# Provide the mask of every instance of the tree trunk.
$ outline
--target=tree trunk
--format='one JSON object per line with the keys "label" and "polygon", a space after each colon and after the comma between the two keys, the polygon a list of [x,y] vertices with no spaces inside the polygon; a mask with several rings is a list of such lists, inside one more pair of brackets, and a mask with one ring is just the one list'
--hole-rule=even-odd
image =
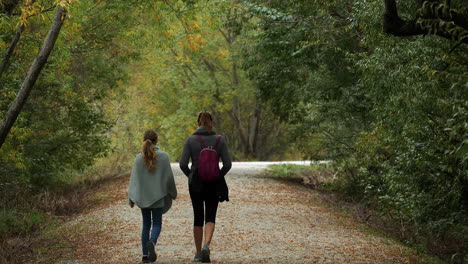
{"label": "tree trunk", "polygon": [[66,9],[58,5],[55,18],[47,35],[41,48],[33,62],[17,95],[15,100],[6,115],[0,127],[0,148],[1,148],[8,134],[22,109],[32,89],[54,46],[64,21],[66,13]]}
{"label": "tree trunk", "polygon": [[0,80],[1,78],[3,73],[6,71],[8,62],[14,51],[18,42],[19,42],[21,35],[25,28],[24,24],[23,26],[22,24],[17,30],[14,37],[11,42],[6,54],[2,61],[1,65],[0,66]]}
{"label": "tree trunk", "polygon": [[[236,95],[233,101],[233,106],[231,111],[231,116],[239,132],[239,136],[241,141],[242,147],[244,154],[249,155],[248,136],[242,123],[241,117],[241,113],[239,97]],[[237,69],[237,63],[233,60],[231,69],[232,85],[232,89],[237,90],[240,84]],[[220,31],[223,35],[227,43],[230,50],[232,50],[232,44],[235,38],[234,32],[233,32],[232,28],[228,28],[225,34],[220,28]]]}
{"label": "tree trunk", "polygon": [[[234,98],[232,111],[232,116],[235,122],[237,129],[238,129],[240,138],[243,146],[244,152],[247,156],[249,153],[248,138],[246,134],[245,129],[242,123],[241,117],[241,113],[239,97],[236,95]],[[237,66],[235,62],[233,62],[232,67],[232,86],[233,90],[237,90],[239,85],[239,79],[237,71]]]}
{"label": "tree trunk", "polygon": [[256,145],[258,134],[260,117],[261,111],[261,107],[257,100],[255,102],[255,109],[253,115],[250,116],[249,121],[249,139],[248,137],[249,145],[249,152],[257,156],[256,153]]}

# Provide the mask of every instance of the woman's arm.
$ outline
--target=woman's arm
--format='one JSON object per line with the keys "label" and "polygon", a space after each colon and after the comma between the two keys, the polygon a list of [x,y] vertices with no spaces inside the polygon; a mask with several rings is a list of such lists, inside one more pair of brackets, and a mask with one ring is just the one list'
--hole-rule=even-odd
{"label": "woman's arm", "polygon": [[171,199],[175,200],[177,197],[177,190],[174,177],[170,163],[170,161],[168,157],[166,161],[167,163],[164,165],[170,170],[166,173],[170,174],[168,175],[167,190],[169,195]]}
{"label": "woman's arm", "polygon": [[224,177],[232,167],[231,159],[226,142],[225,143],[224,137],[221,137],[220,144],[221,142],[221,150],[220,155],[222,160],[223,166],[220,171],[220,175]]}
{"label": "woman's arm", "polygon": [[182,154],[179,162],[179,166],[180,168],[188,178],[189,174],[190,176],[191,171],[188,165],[189,164],[190,154],[189,142],[189,138],[187,138],[184,144],[184,146]]}

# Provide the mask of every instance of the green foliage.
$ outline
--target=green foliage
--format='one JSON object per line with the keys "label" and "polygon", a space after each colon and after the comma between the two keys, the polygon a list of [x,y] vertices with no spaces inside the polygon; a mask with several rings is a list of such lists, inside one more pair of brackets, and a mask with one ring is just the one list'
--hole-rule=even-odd
{"label": "green foliage", "polygon": [[[373,130],[363,132],[361,137],[356,142],[356,152],[350,154],[351,163],[344,165],[350,170],[357,171],[352,188],[355,192],[373,201],[386,210],[387,214],[403,223],[403,228],[411,227],[419,234],[428,234],[441,238],[447,235],[466,241],[467,237],[459,234],[466,234],[466,221],[468,205],[466,155],[462,154],[468,132],[467,128],[466,81],[462,76],[468,69],[467,65],[460,64],[456,61],[467,55],[460,53],[447,55],[449,48],[442,40],[424,41],[410,42],[400,41],[383,45],[370,56],[360,61],[359,66],[364,77],[360,83],[371,91],[370,95],[375,99]],[[392,74],[379,74],[380,78],[378,82],[366,74],[369,68],[383,70]],[[398,56],[387,56],[391,48]]]}
{"label": "green foliage", "polygon": [[[467,47],[462,42],[467,32],[452,20],[456,16],[468,17],[466,1],[399,1],[399,15],[434,34],[440,32],[454,37],[452,41],[435,36],[396,38],[383,35],[381,23],[384,5],[381,1],[362,0],[328,1],[259,0],[245,1],[76,1],[72,3],[59,39],[28,101],[0,152],[0,189],[3,201],[9,200],[19,187],[50,188],[71,182],[80,182],[72,177],[88,177],[90,172],[129,167],[134,154],[140,151],[142,135],[146,128],[156,128],[160,134],[159,144],[175,161],[179,157],[184,139],[195,130],[197,113],[206,109],[214,114],[216,132],[225,135],[235,159],[281,159],[287,154],[294,158],[300,153],[309,159],[332,159],[336,176],[333,187],[341,192],[366,202],[400,225],[404,238],[413,242],[450,243],[440,254],[467,253],[468,188],[467,159],[468,112]],[[42,11],[54,3],[50,0],[23,2],[14,10],[19,16],[0,10],[0,50],[6,50],[19,24],[25,24],[26,28],[7,70],[2,76],[0,91],[0,116],[6,113],[48,29],[52,13]],[[316,175],[317,169],[310,170],[292,166],[279,166],[272,169],[275,175]],[[1,216],[8,223],[20,213]],[[103,158],[112,151],[111,158]]]}
{"label": "green foliage", "polygon": [[[156,128],[160,134],[159,145],[170,154],[173,161],[177,160],[180,155],[185,138],[194,132],[197,126],[196,117],[200,111],[207,110],[213,114],[215,121],[215,131],[225,136],[234,159],[258,159],[265,160],[274,156],[279,158],[286,149],[282,146],[288,142],[288,138],[283,136],[284,128],[256,96],[254,87],[245,74],[238,66],[242,58],[238,53],[245,40],[242,37],[242,32],[249,29],[252,24],[238,4],[227,1],[199,1],[195,3],[170,2],[163,4],[154,2],[155,15],[145,24],[140,25],[133,33],[141,38],[130,43],[143,54],[140,60],[129,65],[128,70],[132,78],[125,97],[116,99],[115,105],[124,105],[125,109],[116,125],[115,132],[116,146],[121,153],[137,153],[141,147],[141,138],[144,130],[151,127]],[[122,140],[128,144],[120,144]]]}
{"label": "green foliage", "polygon": [[[300,142],[312,142],[302,145],[309,157],[316,157],[319,150],[324,149],[336,166],[338,180],[336,184],[339,191],[367,202],[400,225],[404,239],[428,245],[433,252],[440,254],[467,253],[468,203],[467,145],[468,126],[467,105],[468,99],[466,74],[468,67],[467,47],[462,45],[454,49],[458,43],[435,37],[401,39],[383,35],[380,23],[384,4],[377,1],[347,1],[312,4],[294,1],[256,1],[253,11],[260,19],[258,29],[251,37],[257,40],[253,46],[244,48],[245,67],[263,98],[272,104],[275,114],[290,123],[293,134]],[[415,0],[400,4],[401,17],[419,16],[411,11],[419,8]],[[440,6],[422,7],[445,17],[449,11],[439,10]],[[466,11],[466,2],[452,1],[452,7]],[[433,246],[444,242],[448,247]],[[270,14],[283,14],[273,19]],[[452,30],[443,24],[444,30]]]}
{"label": "green foliage", "polygon": [[[89,1],[79,1],[71,5],[62,31],[46,66],[43,70],[23,110],[0,152],[3,168],[8,174],[2,177],[6,185],[19,182],[28,183],[33,187],[52,187],[61,184],[66,178],[62,177],[70,170],[82,171],[86,167],[94,163],[95,158],[104,156],[109,150],[109,142],[107,133],[112,124],[111,120],[104,115],[103,104],[111,91],[120,89],[119,85],[128,77],[122,66],[136,54],[116,44],[124,29],[130,22],[130,13],[123,12],[131,3],[124,1],[96,4]],[[6,113],[18,89],[33,58],[42,42],[50,23],[50,16],[54,13],[43,13],[38,16],[32,14],[7,71],[2,77],[0,108],[0,113]],[[17,17],[9,21],[10,27],[2,27],[0,32],[2,49],[8,45],[16,29]],[[48,6],[50,1],[38,2],[40,6]],[[24,13],[28,7],[19,6]]]}
{"label": "green foliage", "polygon": [[[446,2],[441,3],[437,1],[425,1],[421,7],[417,12],[418,20],[417,18],[417,23],[420,27],[429,31],[429,34],[436,34],[440,32],[444,33],[453,38],[451,40],[462,41],[468,37],[468,30],[466,27],[464,28],[458,25],[454,22],[454,18],[460,16],[468,16],[468,9],[464,8],[463,10],[463,5],[454,1],[451,6]],[[460,10],[456,9],[458,6]]]}
{"label": "green foliage", "polygon": [[[293,125],[293,135],[301,141],[309,139],[322,142],[330,156],[336,157],[345,154],[342,152],[353,148],[347,142],[353,139],[368,122],[368,103],[362,89],[356,85],[358,75],[351,71],[351,63],[347,58],[347,54],[357,52],[361,49],[357,44],[355,33],[348,30],[344,25],[345,21],[335,21],[332,17],[322,14],[329,9],[338,8],[332,4],[325,5],[324,10],[315,8],[305,3],[296,3],[294,15],[284,16],[286,20],[261,23],[262,31],[253,35],[252,39],[257,39],[254,45],[244,47],[244,54],[246,58],[244,66],[248,71],[250,76],[258,88],[263,99],[271,102],[275,114]],[[323,158],[323,151],[309,151],[303,148],[310,158]],[[279,6],[289,6],[284,2],[280,2]],[[285,12],[293,13],[285,7]],[[313,27],[308,24],[317,23]]]}

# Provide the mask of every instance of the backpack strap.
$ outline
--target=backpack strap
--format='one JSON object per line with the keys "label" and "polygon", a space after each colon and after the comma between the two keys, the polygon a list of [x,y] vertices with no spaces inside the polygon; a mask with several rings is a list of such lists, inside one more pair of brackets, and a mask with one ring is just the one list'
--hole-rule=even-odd
{"label": "backpack strap", "polygon": [[199,140],[201,142],[202,148],[207,148],[207,146],[203,138],[199,135],[195,135]]}

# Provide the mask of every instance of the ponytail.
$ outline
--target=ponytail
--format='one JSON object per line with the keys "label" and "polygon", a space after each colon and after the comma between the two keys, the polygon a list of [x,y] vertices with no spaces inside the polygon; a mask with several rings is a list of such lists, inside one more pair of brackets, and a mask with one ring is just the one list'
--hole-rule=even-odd
{"label": "ponytail", "polygon": [[142,152],[143,156],[143,160],[145,164],[150,171],[154,171],[156,168],[156,164],[157,156],[155,151],[153,147],[153,145],[157,143],[158,137],[158,136],[155,130],[151,129],[150,129],[144,132],[144,138],[143,148]]}
{"label": "ponytail", "polygon": [[201,112],[198,116],[198,125],[201,126],[205,127],[208,131],[211,131],[213,127],[213,121],[212,117],[210,113],[205,111],[206,112]]}

